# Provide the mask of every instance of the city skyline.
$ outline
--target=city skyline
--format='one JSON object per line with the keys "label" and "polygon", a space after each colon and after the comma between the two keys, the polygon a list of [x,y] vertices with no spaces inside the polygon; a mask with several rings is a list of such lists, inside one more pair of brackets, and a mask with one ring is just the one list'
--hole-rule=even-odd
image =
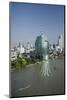
{"label": "city skyline", "polygon": [[50,43],[56,43],[59,35],[62,34],[64,34],[64,6],[62,5],[55,5],[39,4],[34,4],[28,3],[30,4],[24,3],[11,3],[10,8],[10,14],[11,18],[10,16],[11,32],[11,46],[15,46],[16,44],[20,42],[23,43],[30,41],[31,41],[31,44],[34,40],[35,42],[36,37],[41,34],[44,33],[46,34]]}

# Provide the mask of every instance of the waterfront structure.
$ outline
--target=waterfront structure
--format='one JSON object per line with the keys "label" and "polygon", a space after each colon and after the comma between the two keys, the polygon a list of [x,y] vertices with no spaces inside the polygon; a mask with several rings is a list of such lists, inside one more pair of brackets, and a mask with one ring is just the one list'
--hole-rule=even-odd
{"label": "waterfront structure", "polygon": [[45,34],[41,34],[41,35],[37,37],[35,43],[35,47],[36,57],[38,58],[47,60],[48,59],[49,47],[49,43],[47,38]]}

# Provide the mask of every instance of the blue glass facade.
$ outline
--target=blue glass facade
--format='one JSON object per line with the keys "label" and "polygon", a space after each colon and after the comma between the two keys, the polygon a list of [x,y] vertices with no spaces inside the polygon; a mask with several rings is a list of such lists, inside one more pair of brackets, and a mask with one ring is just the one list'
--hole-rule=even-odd
{"label": "blue glass facade", "polygon": [[41,35],[36,38],[35,45],[36,57],[39,58],[46,59],[44,60],[48,59],[49,47],[49,43],[47,37],[46,38],[45,34],[43,34]]}

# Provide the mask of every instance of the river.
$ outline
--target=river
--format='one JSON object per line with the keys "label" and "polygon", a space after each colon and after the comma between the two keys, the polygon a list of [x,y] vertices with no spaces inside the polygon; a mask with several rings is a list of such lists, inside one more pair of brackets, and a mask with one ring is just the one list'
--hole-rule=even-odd
{"label": "river", "polygon": [[11,97],[18,97],[23,96],[21,97],[28,96],[39,96],[40,94],[40,96],[44,95],[42,96],[49,95],[64,94],[64,86],[65,86],[64,82],[65,84],[64,79],[64,59],[57,59],[53,60],[43,61],[43,62],[32,65],[29,67],[25,68],[20,71],[11,71]]}

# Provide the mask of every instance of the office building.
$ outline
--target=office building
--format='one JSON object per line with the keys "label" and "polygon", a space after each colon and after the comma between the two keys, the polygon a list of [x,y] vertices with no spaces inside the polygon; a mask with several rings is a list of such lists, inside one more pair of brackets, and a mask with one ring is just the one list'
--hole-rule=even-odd
{"label": "office building", "polygon": [[45,34],[43,34],[39,36],[36,38],[35,45],[35,47],[36,57],[40,59],[44,59],[47,60],[48,59],[49,47],[49,43],[47,38]]}

